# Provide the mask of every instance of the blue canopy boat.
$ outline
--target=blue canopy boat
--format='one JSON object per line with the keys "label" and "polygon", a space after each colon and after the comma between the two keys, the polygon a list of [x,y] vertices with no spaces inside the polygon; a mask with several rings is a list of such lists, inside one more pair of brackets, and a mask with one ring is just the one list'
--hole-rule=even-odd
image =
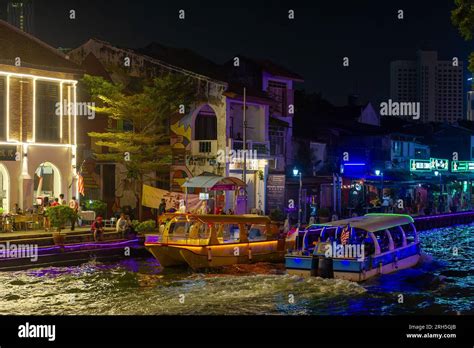
{"label": "blue canopy boat", "polygon": [[295,249],[288,252],[285,256],[285,265],[288,273],[306,276],[318,276],[326,278],[337,278],[355,281],[363,281],[380,274],[385,274],[411,267],[417,264],[420,258],[420,248],[418,236],[412,216],[397,214],[367,214],[363,216],[321,224],[311,225],[304,230],[295,233]]}

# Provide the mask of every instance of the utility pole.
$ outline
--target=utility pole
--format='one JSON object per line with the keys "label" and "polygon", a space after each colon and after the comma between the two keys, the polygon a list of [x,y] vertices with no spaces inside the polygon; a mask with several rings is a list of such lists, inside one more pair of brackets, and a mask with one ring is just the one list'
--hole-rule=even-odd
{"label": "utility pole", "polygon": [[245,213],[247,213],[247,198],[248,200],[247,193],[246,172],[246,164],[247,160],[246,151],[246,131],[247,127],[246,114],[246,89],[244,86],[243,91],[243,173],[242,175],[243,181],[245,185],[244,189],[245,191]]}

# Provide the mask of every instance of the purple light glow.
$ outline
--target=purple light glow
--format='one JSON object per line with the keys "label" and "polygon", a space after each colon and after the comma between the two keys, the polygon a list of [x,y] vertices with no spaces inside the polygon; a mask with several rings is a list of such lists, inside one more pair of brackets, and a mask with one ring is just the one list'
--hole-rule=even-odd
{"label": "purple light glow", "polygon": [[474,215],[474,211],[470,211],[466,212],[452,213],[447,214],[429,215],[431,216],[415,217],[414,219],[415,221],[420,220],[427,220],[439,218],[455,217],[459,216],[470,215]]}
{"label": "purple light glow", "polygon": [[[74,250],[75,249],[79,249],[83,247],[91,246],[106,247],[113,247],[127,244],[131,244],[139,241],[138,237],[137,239],[129,240],[120,242],[102,243],[79,243],[68,245],[64,245],[64,249]],[[38,254],[41,254],[42,252],[61,249],[61,246],[57,245],[58,246],[44,247],[39,247],[38,250]],[[3,255],[8,252],[5,250],[0,253],[0,255],[4,256]],[[32,249],[21,249],[25,251],[29,251]]]}

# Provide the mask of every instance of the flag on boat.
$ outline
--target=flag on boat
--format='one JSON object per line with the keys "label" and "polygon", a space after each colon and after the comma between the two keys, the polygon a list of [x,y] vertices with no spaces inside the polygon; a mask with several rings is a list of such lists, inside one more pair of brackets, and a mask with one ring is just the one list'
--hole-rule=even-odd
{"label": "flag on boat", "polygon": [[346,244],[348,243],[350,236],[350,230],[349,226],[346,226],[341,233],[341,244],[345,245]]}

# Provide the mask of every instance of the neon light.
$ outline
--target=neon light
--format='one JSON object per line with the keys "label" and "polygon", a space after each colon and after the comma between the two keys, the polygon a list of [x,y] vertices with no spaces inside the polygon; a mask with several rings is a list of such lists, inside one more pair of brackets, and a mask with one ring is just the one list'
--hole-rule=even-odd
{"label": "neon light", "polygon": [[33,129],[32,134],[33,134],[32,138],[32,142],[35,142],[36,138],[36,78],[34,78],[33,81]]}
{"label": "neon light", "polygon": [[60,119],[59,136],[62,141],[63,135],[63,83],[61,80],[60,85]]}
{"label": "neon light", "polygon": [[414,218],[415,222],[419,220],[427,220],[439,218],[452,217],[468,215],[474,215],[474,213],[473,211],[470,211],[466,212],[453,213],[443,214],[433,215],[421,217],[416,217]]}
{"label": "neon light", "polygon": [[6,84],[7,93],[6,108],[7,109],[6,114],[6,125],[7,137],[7,141],[11,140],[10,139],[10,130],[9,126],[10,116],[10,75],[7,75]]}
{"label": "neon light", "polygon": [[414,159],[410,159],[410,171],[416,172],[418,171],[425,172],[429,172],[432,170],[431,161],[429,160]]}
{"label": "neon light", "polygon": [[[97,246],[102,247],[113,246],[111,247],[134,243],[139,241],[138,237],[137,239],[129,240],[120,242],[100,243],[90,242],[92,243],[78,243],[67,245],[63,245],[64,249],[70,249],[72,250],[88,246]],[[38,252],[45,251],[60,249],[62,247],[58,245],[56,246],[46,247],[42,247],[38,248]],[[0,255],[4,255],[9,252],[9,248],[8,250],[2,250],[1,254]],[[32,249],[22,249],[28,251],[32,251]]]}
{"label": "neon light", "polygon": [[452,161],[451,171],[454,172],[458,172],[460,173],[465,172],[469,173],[470,172],[474,172],[474,161]]}
{"label": "neon light", "polygon": [[367,164],[363,163],[345,163],[342,165],[347,166],[364,166]]}
{"label": "neon light", "polygon": [[22,145],[35,146],[54,147],[62,147],[71,148],[76,145],[67,144],[63,144],[45,143],[38,143],[26,142],[22,142],[11,140],[13,141],[6,142],[2,141],[1,140],[0,145]]}
{"label": "neon light", "polygon": [[[71,109],[72,108],[68,107],[68,143],[71,144],[71,134],[72,136],[71,127]],[[69,104],[71,101],[71,86],[67,86],[68,93],[67,91],[68,96],[67,99]]]}
{"label": "neon light", "polygon": [[74,105],[73,111],[74,121],[74,145],[77,145],[77,106],[76,108],[77,102],[77,85],[76,87],[77,82],[74,82],[73,86],[74,90],[73,95],[74,101],[73,105]]}
{"label": "neon light", "polygon": [[449,167],[449,160],[447,159],[430,158],[431,166],[432,169],[440,171],[448,171]]}
{"label": "neon light", "polygon": [[28,74],[14,73],[12,72],[0,71],[0,75],[9,76],[19,77],[26,78],[30,78],[34,79],[35,78],[46,81],[64,82],[69,83],[77,83],[77,80],[73,80],[56,78],[42,76],[38,75]]}

